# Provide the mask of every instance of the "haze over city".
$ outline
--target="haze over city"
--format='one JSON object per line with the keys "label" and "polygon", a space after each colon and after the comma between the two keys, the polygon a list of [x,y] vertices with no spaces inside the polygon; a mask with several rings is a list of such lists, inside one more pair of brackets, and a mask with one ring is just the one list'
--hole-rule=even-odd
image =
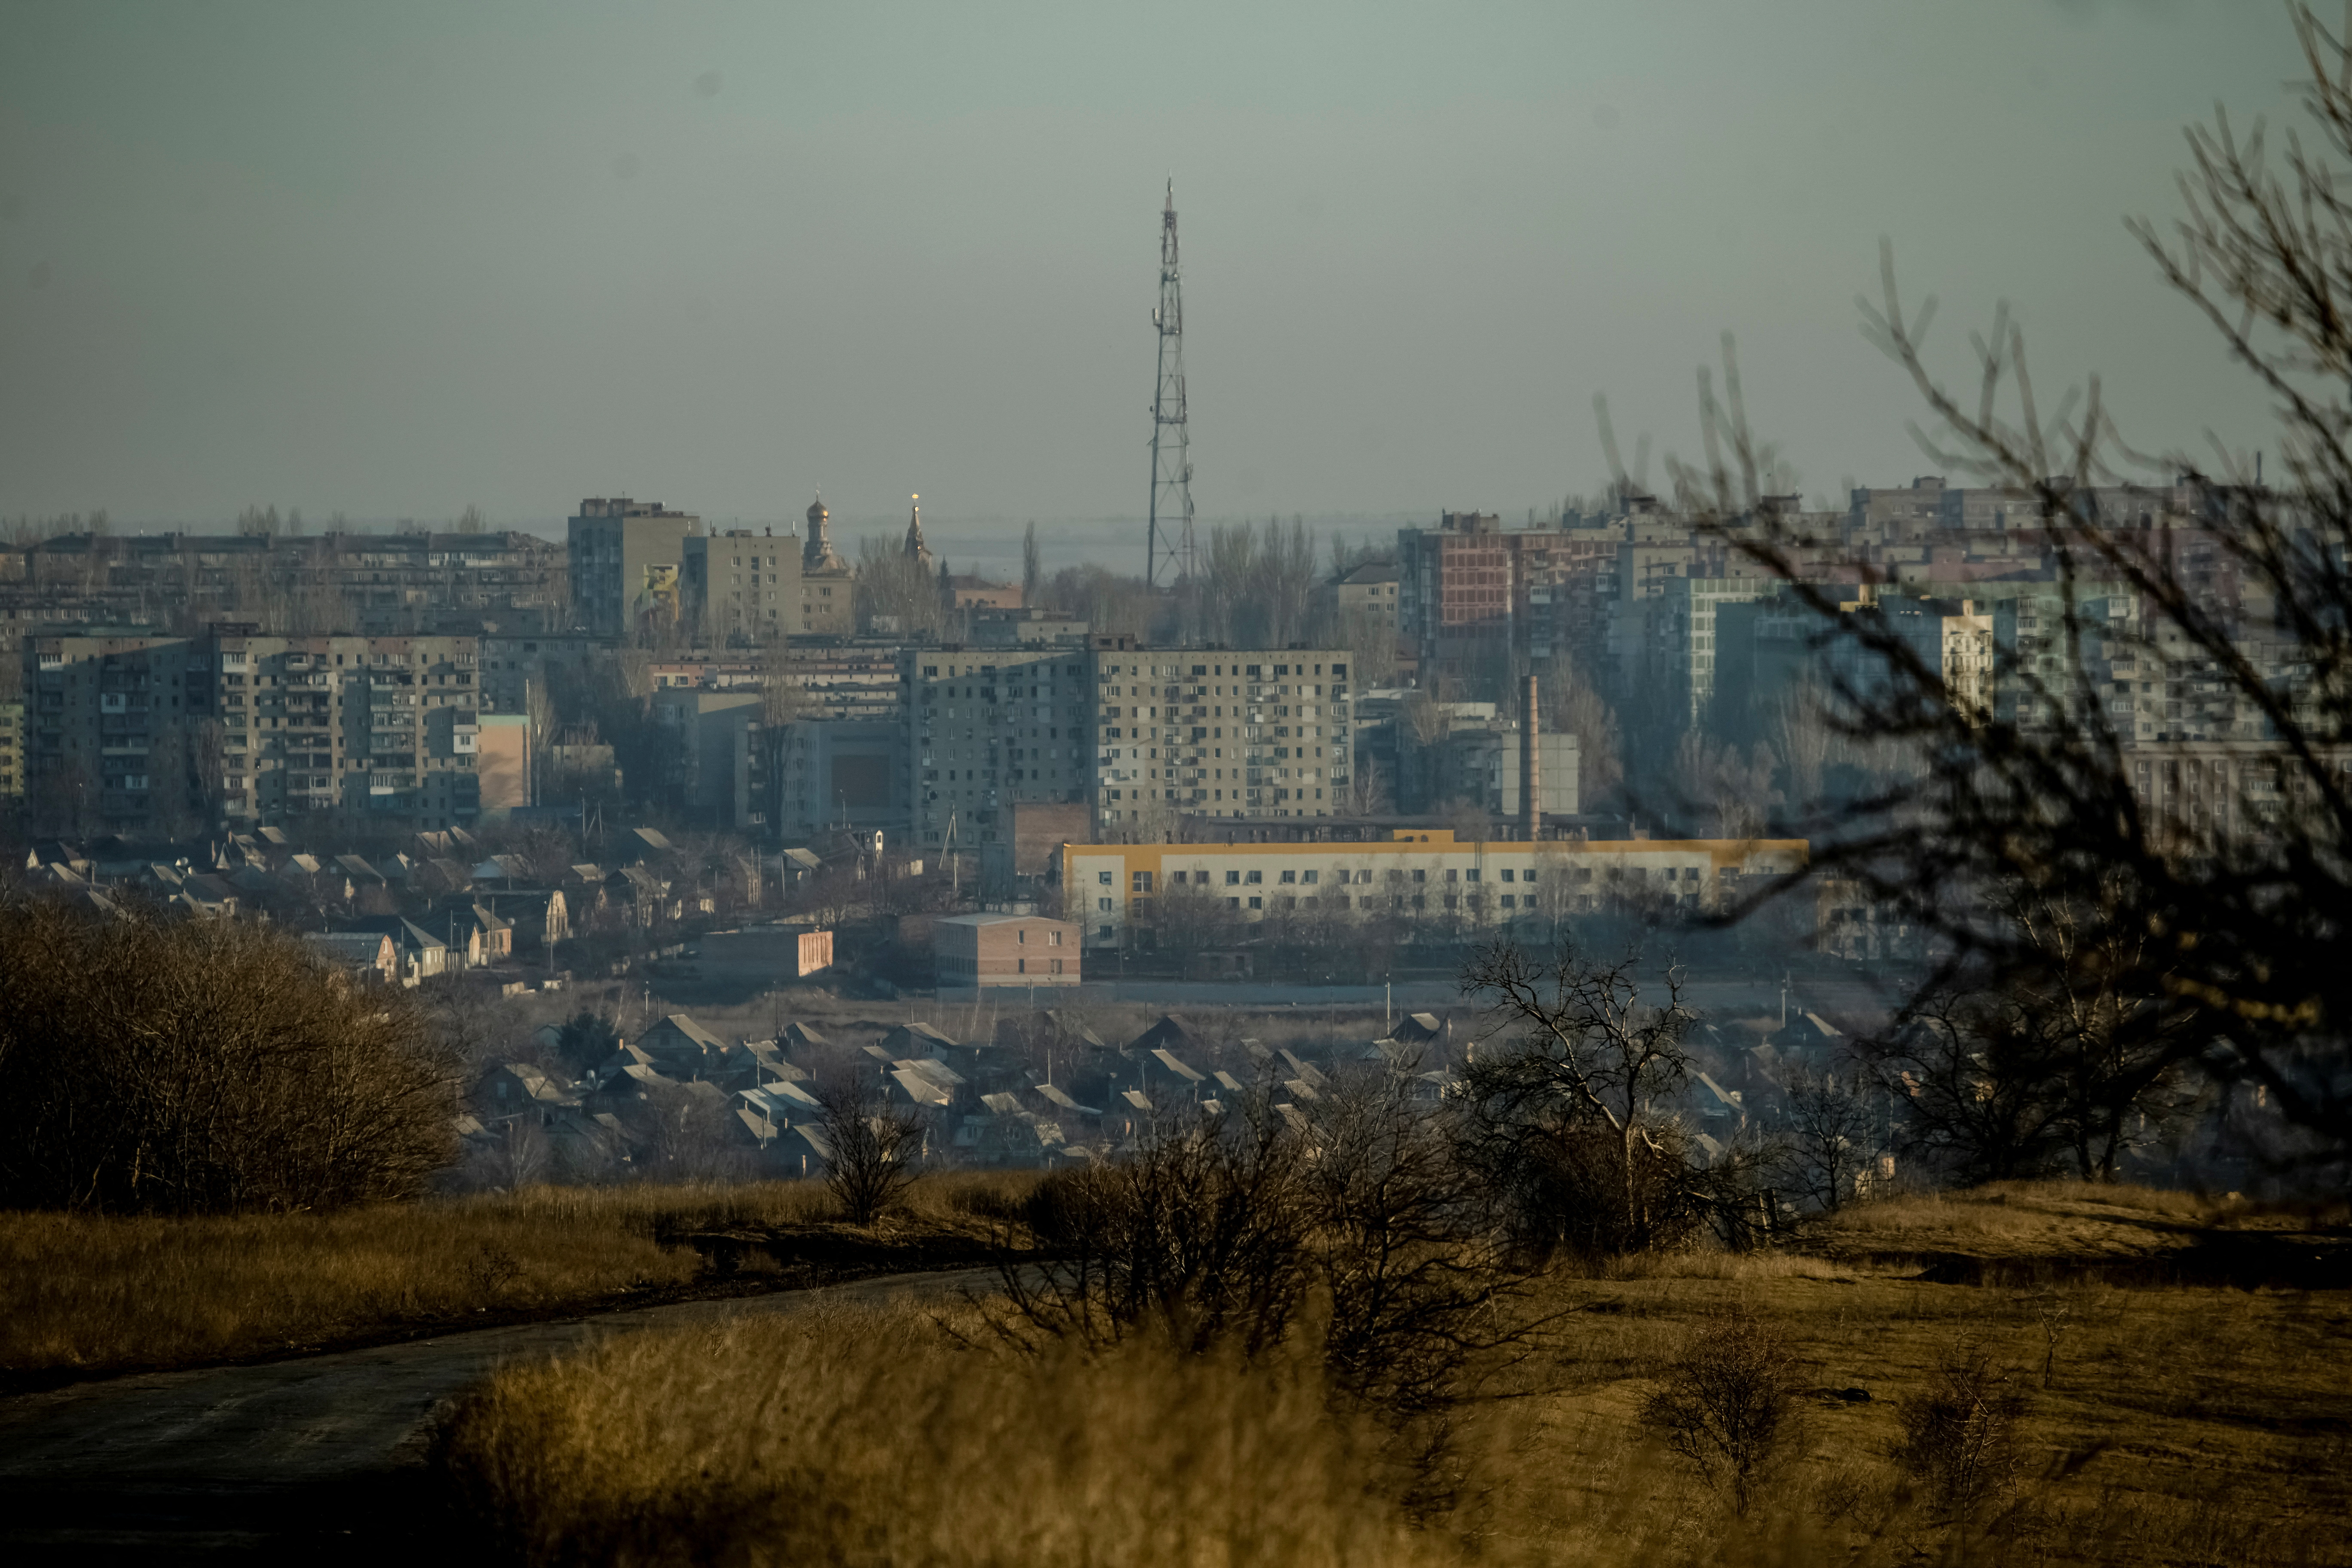
{"label": "haze over city", "polygon": [[1196,505],[1207,520],[1280,513],[1382,528],[1466,505],[1513,516],[1607,484],[1590,401],[1607,392],[1626,446],[1696,447],[1692,368],[1737,331],[1758,417],[1818,505],[1920,469],[1900,377],[1853,330],[1885,236],[1913,293],[1940,292],[1952,371],[1967,372],[1958,329],[2014,300],[2052,384],[2095,371],[2143,449],[2260,445],[2261,400],[2231,380],[2198,322],[2169,310],[2120,219],[2169,209],[2180,126],[2225,100],[2242,121],[2291,102],[2292,37],[2243,4],[2000,1],[1961,7],[1883,5],[1404,7],[685,6],[8,5],[0,92],[0,514],[105,510],[128,528],[224,522],[249,504],[426,523],[478,505],[494,524],[554,531],[577,493],[647,494],[718,520],[782,522],[820,486],[850,533],[895,522],[919,490],[941,542],[1003,561],[1008,533],[1038,518],[1055,556],[1130,553],[1107,521],[1142,514],[1159,193],[1172,174],[1186,243]]}

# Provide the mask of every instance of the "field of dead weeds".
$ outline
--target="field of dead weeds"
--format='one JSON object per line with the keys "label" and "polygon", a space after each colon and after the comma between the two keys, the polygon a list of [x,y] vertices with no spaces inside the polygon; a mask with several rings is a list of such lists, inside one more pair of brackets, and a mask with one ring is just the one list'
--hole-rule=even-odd
{"label": "field of dead weeds", "polygon": [[[1458,1411],[1443,1445],[1407,1451],[1322,1383],[1311,1311],[1292,1342],[1255,1359],[1176,1355],[1148,1335],[1109,1348],[1019,1352],[984,1331],[981,1310],[824,1317],[636,1338],[568,1359],[511,1369],[480,1390],[444,1431],[437,1464],[467,1539],[518,1562],[885,1561],[953,1563],[1335,1563],[2322,1564],[2352,1562],[2343,1525],[2352,1503],[2352,1295],[2326,1290],[2031,1269],[2039,1245],[2067,1259],[2164,1252],[2148,1222],[2319,1237],[2312,1216],[2258,1215],[2158,1194],[2018,1189],[1854,1211],[1834,1231],[1873,1239],[1846,1255],[1681,1253],[1550,1275],[1540,1285],[1550,1322]],[[1661,1397],[1736,1374],[1773,1389],[1779,1422],[1739,1496],[1660,1424]],[[2017,1270],[1952,1282],[1916,1266],[1920,1255],[1968,1245]]]}
{"label": "field of dead weeds", "polygon": [[1807,1249],[1832,1259],[1873,1260],[1893,1268],[1913,1264],[1958,1280],[2027,1282],[2071,1279],[2340,1289],[2352,1287],[2352,1208],[2343,1202],[2251,1204],[2231,1194],[2215,1196],[2117,1184],[2057,1181],[1994,1183],[1972,1189],[1907,1195],[1852,1206],[1816,1224]]}
{"label": "field of dead weeds", "polygon": [[1031,1179],[1016,1173],[929,1177],[910,1188],[907,1208],[871,1228],[838,1226],[821,1182],[546,1188],[311,1214],[181,1217],[0,1212],[0,1388],[45,1386],[85,1376],[301,1352],[415,1334],[638,1305],[702,1294],[765,1289],[975,1261],[987,1230],[974,1210],[999,1207]]}

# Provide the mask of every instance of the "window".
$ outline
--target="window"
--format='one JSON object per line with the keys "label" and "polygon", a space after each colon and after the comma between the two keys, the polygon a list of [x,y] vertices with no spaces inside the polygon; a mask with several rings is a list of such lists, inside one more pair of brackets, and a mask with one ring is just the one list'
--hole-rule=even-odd
{"label": "window", "polygon": [[1279,872],[1279,881],[1283,884],[1296,884],[1298,879],[1296,870],[1286,869]]}
{"label": "window", "polygon": [[1224,872],[1224,884],[1230,886],[1238,885],[1242,879],[1240,870],[1229,869]]}
{"label": "window", "polygon": [[1097,910],[1102,912],[1109,912],[1113,907],[1113,900],[1107,898],[1102,898],[1097,900]]}
{"label": "window", "polygon": [[1153,873],[1149,871],[1139,871],[1131,874],[1131,891],[1140,893],[1148,893],[1153,890]]}
{"label": "window", "polygon": [[1307,884],[1315,884],[1318,882],[1319,874],[1318,870],[1310,868],[1304,871],[1302,878],[1303,882]]}
{"label": "window", "polygon": [[[1048,932],[1048,945],[1059,946],[1063,944],[1063,932],[1057,929]],[[1058,962],[1055,970],[1058,972]]]}
{"label": "window", "polygon": [[1114,880],[1113,873],[1107,870],[1097,873],[1098,885],[1106,886],[1112,885]]}
{"label": "window", "polygon": [[1247,900],[1248,909],[1258,910],[1263,908],[1264,901],[1262,897],[1253,896]]}
{"label": "window", "polygon": [[1515,880],[1515,870],[1509,868],[1506,868],[1501,870],[1501,880],[1507,885]]}
{"label": "window", "polygon": [[1427,879],[1427,871],[1423,868],[1415,868],[1412,874],[1412,879],[1416,883],[1424,883]]}
{"label": "window", "polygon": [[1257,885],[1263,882],[1263,871],[1255,869],[1251,869],[1246,872],[1244,876],[1245,882],[1251,885]]}
{"label": "window", "polygon": [[1465,879],[1469,882],[1475,883],[1481,880],[1482,873],[1480,868],[1473,868],[1466,870],[1465,874]]}

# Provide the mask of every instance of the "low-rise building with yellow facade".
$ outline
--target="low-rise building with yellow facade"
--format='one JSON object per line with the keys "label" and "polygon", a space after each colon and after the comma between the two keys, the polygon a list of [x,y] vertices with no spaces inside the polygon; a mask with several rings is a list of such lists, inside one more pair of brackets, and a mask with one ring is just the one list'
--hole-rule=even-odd
{"label": "low-rise building with yellow facade", "polygon": [[1457,927],[1502,926],[1528,918],[1558,919],[1632,904],[1702,910],[1717,906],[1746,879],[1786,875],[1806,865],[1810,845],[1802,839],[1464,840],[1448,828],[1396,829],[1389,838],[1358,842],[1070,844],[1062,848],[1062,890],[1066,917],[1085,926],[1087,944],[1150,943],[1161,900],[1220,900],[1244,923],[1291,913],[1445,922]]}

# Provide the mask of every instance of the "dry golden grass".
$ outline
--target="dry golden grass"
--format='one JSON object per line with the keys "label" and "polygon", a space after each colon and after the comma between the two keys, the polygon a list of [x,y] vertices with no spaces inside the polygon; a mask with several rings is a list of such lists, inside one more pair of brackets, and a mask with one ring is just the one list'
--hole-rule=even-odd
{"label": "dry golden grass", "polygon": [[[919,1311],[750,1323],[721,1331],[635,1336],[572,1360],[511,1369],[490,1384],[450,1428],[444,1463],[479,1520],[502,1521],[516,1556],[531,1562],[781,1562],[1092,1564],[1296,1563],[1853,1563],[2319,1564],[2352,1563],[2352,1305],[2342,1293],[2074,1284],[2053,1289],[1931,1283],[1911,1268],[1780,1255],[1684,1255],[1547,1282],[1559,1325],[1547,1351],[1509,1372],[1465,1423],[1450,1469],[1459,1502],[1414,1529],[1395,1501],[1402,1488],[1363,1430],[1328,1417],[1305,1358],[1258,1370],[1129,1350],[1107,1360],[1020,1361],[967,1348]],[[1643,1433],[1638,1411],[1691,1327],[1735,1300],[1769,1320],[1793,1345],[1808,1393],[1785,1466],[1744,1521]],[[1895,1463],[1897,1408],[1965,1338],[2009,1367],[2027,1395],[2021,1486],[2000,1510],[1965,1528],[1945,1519]],[[1857,1228],[1960,1235],[1969,1205],[1958,1210],[1854,1215]],[[2174,1200],[2135,1199],[2116,1210],[2125,1231]],[[1985,1209],[2083,1200],[2017,1190]],[[2021,1251],[2017,1234],[1988,1219],[1982,1227]]]}
{"label": "dry golden grass", "polygon": [[2049,1252],[2077,1248],[2087,1254],[2152,1253],[2178,1246],[2185,1234],[2203,1229],[2282,1226],[2289,1223],[2227,1198],[2116,1184],[2048,1181],[1992,1183],[1973,1189],[1910,1194],[1851,1206],[1832,1218],[1824,1229],[1836,1241],[1879,1247],[1927,1250]]}
{"label": "dry golden grass", "polygon": [[[832,1207],[820,1182],[542,1189],[329,1213],[201,1217],[100,1216],[50,1213],[0,1213],[0,1376],[14,1378],[184,1365],[352,1342],[409,1328],[461,1326],[467,1320],[626,1305],[689,1285],[703,1267],[694,1250],[660,1245],[656,1230],[823,1226]],[[970,1228],[974,1202],[1024,1188],[1033,1178],[1018,1173],[971,1173],[925,1178],[908,1192],[908,1209],[877,1230],[918,1256],[926,1233]]]}
{"label": "dry golden grass", "polygon": [[1251,1369],[1135,1348],[1102,1360],[1029,1361],[955,1343],[922,1311],[819,1312],[680,1334],[635,1335],[583,1357],[509,1370],[468,1403],[445,1436],[444,1468],[458,1479],[469,1517],[516,1556],[536,1563],[792,1562],[951,1564],[1275,1563],[1298,1565],[1445,1561],[1445,1554],[1363,1488],[1364,1452],[1328,1414],[1308,1368]]}

